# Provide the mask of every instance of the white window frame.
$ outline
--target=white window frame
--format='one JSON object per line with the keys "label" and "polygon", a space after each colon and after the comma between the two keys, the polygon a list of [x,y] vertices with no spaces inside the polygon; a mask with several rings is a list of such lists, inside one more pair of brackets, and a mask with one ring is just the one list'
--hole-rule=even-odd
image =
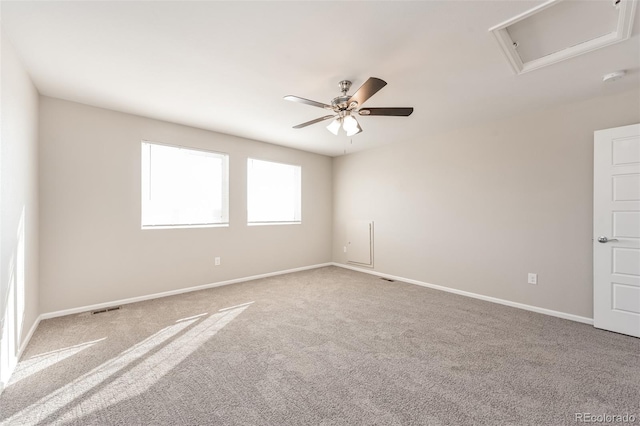
{"label": "white window frame", "polygon": [[[247,194],[246,198],[247,204],[247,226],[280,225],[300,225],[302,221],[302,166],[298,164],[294,164],[269,160],[257,158],[247,157]],[[298,182],[297,201],[297,220],[289,221],[291,220],[273,221],[249,221],[249,199],[250,193],[249,188],[250,182],[249,173],[251,160],[288,166],[297,168]]]}
{"label": "white window frame", "polygon": [[[144,179],[145,168],[141,157],[141,207],[140,214],[142,230],[159,229],[194,228],[229,227],[229,154],[222,152],[173,144],[154,142],[156,141],[141,140],[141,155],[144,155],[145,149],[145,144],[153,146],[154,145],[179,149],[180,150],[195,151],[209,154],[222,158],[222,169],[221,176],[222,180],[221,195],[221,220],[218,222],[196,223],[158,224],[159,225],[148,224],[144,224],[145,196],[149,198],[149,188],[144,187],[145,177]],[[148,179],[149,185],[151,184],[149,177]]]}

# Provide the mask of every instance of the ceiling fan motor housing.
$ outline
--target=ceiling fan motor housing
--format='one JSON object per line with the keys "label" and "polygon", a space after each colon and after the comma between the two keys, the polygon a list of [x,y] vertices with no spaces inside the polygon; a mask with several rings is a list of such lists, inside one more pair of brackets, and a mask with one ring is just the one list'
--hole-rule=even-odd
{"label": "ceiling fan motor housing", "polygon": [[335,111],[337,112],[341,110],[346,110],[349,106],[349,100],[352,96],[342,95],[344,96],[339,96],[333,99],[332,101],[332,105]]}

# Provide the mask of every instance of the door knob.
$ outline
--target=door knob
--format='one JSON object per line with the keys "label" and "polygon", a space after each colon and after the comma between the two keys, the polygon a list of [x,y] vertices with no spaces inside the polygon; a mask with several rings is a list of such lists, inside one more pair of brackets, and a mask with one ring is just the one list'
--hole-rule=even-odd
{"label": "door knob", "polygon": [[599,243],[616,242],[619,240],[617,239],[610,239],[605,236],[601,236],[597,238]]}

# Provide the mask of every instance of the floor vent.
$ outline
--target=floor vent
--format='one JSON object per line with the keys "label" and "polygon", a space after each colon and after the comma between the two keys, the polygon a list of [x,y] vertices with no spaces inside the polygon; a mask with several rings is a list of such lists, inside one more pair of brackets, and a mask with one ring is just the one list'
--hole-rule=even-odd
{"label": "floor vent", "polygon": [[385,278],[383,277],[380,279],[390,282],[395,282],[395,280],[389,278]]}
{"label": "floor vent", "polygon": [[98,310],[92,311],[92,314],[98,314],[107,312],[111,311],[120,310],[121,308],[121,306],[117,306],[115,307],[110,307]]}

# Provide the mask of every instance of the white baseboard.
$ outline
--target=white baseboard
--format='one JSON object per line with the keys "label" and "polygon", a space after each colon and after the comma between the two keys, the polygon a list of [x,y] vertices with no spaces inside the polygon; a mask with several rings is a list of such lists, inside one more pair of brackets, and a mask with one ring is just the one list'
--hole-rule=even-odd
{"label": "white baseboard", "polygon": [[17,356],[18,363],[23,353],[31,339],[33,335],[39,324],[43,318],[42,315],[39,315],[34,322],[34,323],[27,334],[24,340],[20,346]]}
{"label": "white baseboard", "polygon": [[[31,339],[41,320],[43,316],[39,315],[36,319],[22,342],[20,346],[16,357],[16,361],[14,365],[10,366],[10,372],[7,380],[9,381],[15,370],[15,369],[21,358],[23,353]],[[0,381],[0,396],[4,389],[6,384]]]}
{"label": "white baseboard", "polygon": [[217,287],[264,278],[328,266],[332,266],[332,263],[319,264],[279,271],[235,279],[174,290],[164,292],[118,300],[101,303],[46,313],[42,314],[39,319],[47,319],[74,314],[127,304],[169,296]]}
{"label": "white baseboard", "polygon": [[351,266],[339,263],[333,262],[333,265],[339,267],[399,281],[439,290],[486,301],[512,307],[543,314],[565,319],[587,324],[593,325],[593,319],[576,315],[548,309],[506,300],[442,286],[402,277],[395,276],[366,269]]}

